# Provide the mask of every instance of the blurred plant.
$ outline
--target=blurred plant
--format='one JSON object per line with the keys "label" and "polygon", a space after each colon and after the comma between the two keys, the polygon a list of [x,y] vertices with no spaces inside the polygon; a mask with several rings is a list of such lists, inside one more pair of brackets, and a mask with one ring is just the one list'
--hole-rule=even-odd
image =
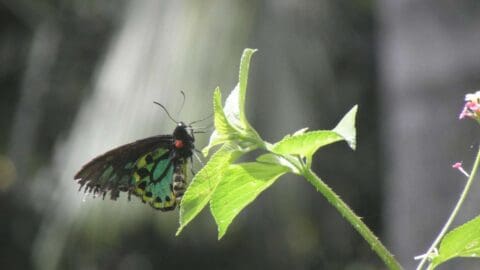
{"label": "blurred plant", "polygon": [[[400,265],[373,233],[336,193],[311,170],[312,158],[315,152],[322,147],[338,141],[346,141],[351,148],[355,149],[356,139],[355,118],[358,106],[353,107],[340,121],[333,130],[325,130],[309,131],[305,128],[285,137],[279,142],[272,144],[264,141],[246,119],[244,108],[246,93],[250,60],[256,50],[246,49],[242,55],[240,63],[239,82],[226,100],[223,108],[220,88],[215,89],[213,101],[215,130],[210,137],[210,144],[202,150],[206,156],[214,146],[222,145],[211,157],[208,163],[197,173],[182,199],[180,211],[180,225],[177,235],[181,232],[188,223],[193,220],[206,205],[210,202],[210,210],[218,227],[218,239],[222,238],[235,217],[262,192],[272,185],[282,174],[291,173],[302,176],[318,190],[362,236],[390,269],[401,269]],[[256,149],[262,150],[266,153],[259,155],[254,162],[233,163],[240,157]]]}
{"label": "blurred plant", "polygon": [[[476,159],[469,175],[463,168],[461,162],[456,162],[452,167],[458,170],[468,178],[467,182],[454,208],[442,229],[425,254],[414,257],[421,260],[416,269],[421,270],[427,261],[429,262],[428,269],[434,269],[439,265],[451,259],[458,257],[480,257],[480,215],[473,219],[454,229],[447,233],[447,231],[454,220],[465,200],[475,177],[480,163],[480,147]],[[465,103],[461,113],[458,119],[470,118],[476,121],[480,124],[480,91],[465,95]],[[439,249],[436,248],[440,242]]]}
{"label": "blurred plant", "polygon": [[477,91],[477,92],[465,95],[465,103],[461,113],[460,112],[459,119],[463,119],[466,117],[473,119],[480,123],[480,91]]}

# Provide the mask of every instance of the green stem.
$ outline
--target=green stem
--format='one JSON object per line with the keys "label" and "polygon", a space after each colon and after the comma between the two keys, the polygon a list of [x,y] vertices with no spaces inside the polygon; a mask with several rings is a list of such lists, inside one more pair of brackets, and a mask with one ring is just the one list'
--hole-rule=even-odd
{"label": "green stem", "polygon": [[356,215],[342,199],[327,185],[310,169],[305,169],[302,175],[306,177],[309,182],[316,187],[316,188],[341,214],[360,234],[370,245],[371,247],[383,261],[388,268],[392,270],[398,270],[403,269],[399,263],[381,242],[361,219],[361,218]]}
{"label": "green stem", "polygon": [[471,172],[469,176],[466,184],[455,207],[451,213],[447,221],[438,235],[434,241],[431,245],[423,258],[420,262],[416,269],[421,270],[430,255],[439,243],[444,236],[454,220],[465,199],[472,184],[479,166],[480,162],[480,146]]}

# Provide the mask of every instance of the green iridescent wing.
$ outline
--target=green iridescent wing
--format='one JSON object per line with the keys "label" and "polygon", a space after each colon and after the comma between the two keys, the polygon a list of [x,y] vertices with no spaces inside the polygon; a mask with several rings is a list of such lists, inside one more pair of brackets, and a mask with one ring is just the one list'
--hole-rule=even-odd
{"label": "green iridescent wing", "polygon": [[160,135],[137,141],[114,149],[94,159],[85,165],[74,177],[80,185],[80,191],[83,187],[86,192],[104,196],[110,191],[110,198],[116,200],[119,196],[121,191],[128,193],[130,199],[130,193],[139,196],[144,202],[148,202],[152,207],[162,210],[171,210],[175,208],[177,196],[173,191],[173,182],[175,177],[182,173],[181,178],[184,179],[185,167],[186,160],[172,160],[171,155],[173,140],[172,135]]}
{"label": "green iridescent wing", "polygon": [[178,178],[180,172],[182,179],[184,179],[185,169],[185,161],[181,160],[172,160],[172,156],[168,150],[164,148],[159,148],[138,159],[135,165],[132,179],[134,180],[135,186],[134,194],[140,197],[143,202],[147,202],[154,208],[162,210],[171,210],[175,208],[177,201],[178,194],[173,190],[174,180]]}

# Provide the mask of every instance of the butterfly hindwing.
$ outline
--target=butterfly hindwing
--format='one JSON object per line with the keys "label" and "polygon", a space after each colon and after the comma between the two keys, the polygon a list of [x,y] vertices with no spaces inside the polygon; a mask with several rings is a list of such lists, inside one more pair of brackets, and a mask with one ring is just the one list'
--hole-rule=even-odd
{"label": "butterfly hindwing", "polygon": [[171,210],[175,208],[176,202],[176,197],[173,188],[174,162],[171,154],[167,149],[159,148],[151,152],[150,152],[139,158],[135,165],[133,176],[133,180],[135,184],[135,190],[134,194],[140,197],[142,201],[147,202],[154,208],[162,210]]}

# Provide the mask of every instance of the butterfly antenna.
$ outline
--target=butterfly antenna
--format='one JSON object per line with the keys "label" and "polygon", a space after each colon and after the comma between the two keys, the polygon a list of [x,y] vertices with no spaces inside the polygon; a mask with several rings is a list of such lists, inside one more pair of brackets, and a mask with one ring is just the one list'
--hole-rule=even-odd
{"label": "butterfly antenna", "polygon": [[159,106],[165,111],[167,115],[171,120],[177,124],[180,122],[178,121],[177,121],[171,116],[166,108],[166,107],[159,103],[155,101],[154,102],[155,104]]}
{"label": "butterfly antenna", "polygon": [[186,95],[185,95],[184,91],[180,91],[180,92],[182,96],[182,103],[179,110],[177,114],[181,114],[180,113],[183,109],[186,99]]}
{"label": "butterfly antenna", "polygon": [[195,126],[195,131],[204,130],[202,131],[208,130],[214,127],[214,123],[212,123],[206,126],[196,127]]}
{"label": "butterfly antenna", "polygon": [[189,124],[190,126],[196,123],[204,121],[212,117],[213,115],[213,113],[210,114],[210,115],[202,119],[194,121]]}

